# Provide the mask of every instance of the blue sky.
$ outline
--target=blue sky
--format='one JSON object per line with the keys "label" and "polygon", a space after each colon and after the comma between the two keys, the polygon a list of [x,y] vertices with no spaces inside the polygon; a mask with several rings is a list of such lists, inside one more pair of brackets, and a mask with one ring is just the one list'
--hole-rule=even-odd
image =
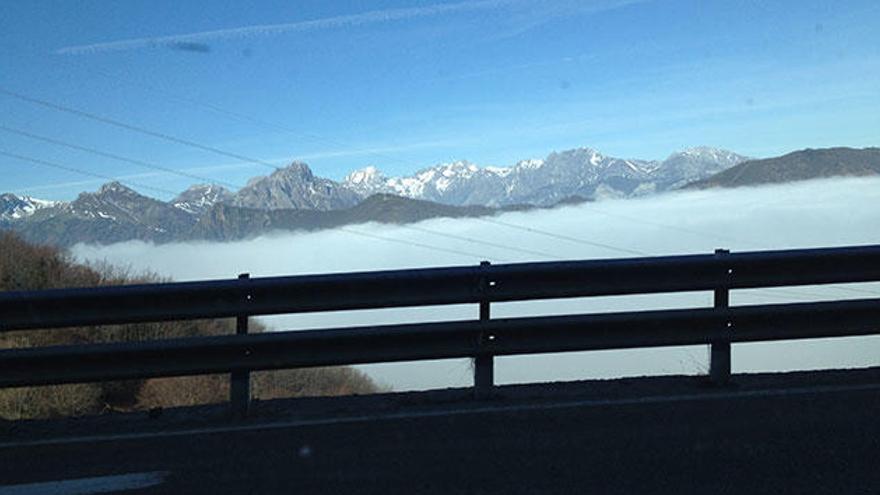
{"label": "blue sky", "polygon": [[[880,145],[880,9],[876,1],[537,0],[413,1],[125,1],[43,1],[3,2],[0,18],[0,88],[144,128],[228,152],[224,155],[151,137],[0,94],[0,151],[47,161],[104,177],[118,177],[145,193],[165,199],[197,180],[29,138],[13,131],[21,131],[235,185],[298,158],[307,161],[317,174],[339,179],[349,171],[372,163],[393,176],[456,158],[500,167],[558,150],[588,145],[613,156],[661,159],[676,150],[697,145],[719,146],[752,156],[769,156],[807,147]],[[96,189],[104,179],[0,155],[0,190],[53,199],[72,199],[79,191]]]}

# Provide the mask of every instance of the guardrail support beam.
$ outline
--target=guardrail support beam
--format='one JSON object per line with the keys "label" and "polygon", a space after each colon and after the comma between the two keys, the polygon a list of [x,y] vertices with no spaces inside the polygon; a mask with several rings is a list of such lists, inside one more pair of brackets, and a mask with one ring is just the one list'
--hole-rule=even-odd
{"label": "guardrail support beam", "polygon": [[[250,371],[236,371],[231,373],[230,392],[230,403],[233,415],[239,418],[245,418],[248,414],[251,396]],[[247,335],[249,331],[249,319],[248,315],[244,314],[236,317],[236,335]],[[249,279],[249,273],[239,275],[239,280],[245,280]]]}
{"label": "guardrail support beam", "polygon": [[[732,322],[725,321],[723,330],[725,337],[713,341],[710,345],[710,379],[713,384],[719,386],[727,385],[729,383],[731,374],[731,341],[728,334],[733,330],[732,326]],[[731,280],[734,274],[731,268],[725,268],[725,280],[723,284],[714,290],[714,308],[719,311],[729,309],[729,289]],[[722,258],[728,256],[730,251],[718,248],[715,252],[716,257]]]}
{"label": "guardrail support beam", "polygon": [[[492,396],[494,385],[494,355],[486,353],[481,353],[474,357],[474,394],[476,399],[486,399]],[[488,297],[484,297],[479,306],[479,321],[489,321],[490,317],[490,303]],[[480,281],[480,292],[486,296],[490,288],[490,282],[487,276],[483,275]],[[481,334],[480,339],[479,346],[482,347],[495,337],[488,335]],[[483,261],[480,265],[484,271],[491,265],[488,261]]]}

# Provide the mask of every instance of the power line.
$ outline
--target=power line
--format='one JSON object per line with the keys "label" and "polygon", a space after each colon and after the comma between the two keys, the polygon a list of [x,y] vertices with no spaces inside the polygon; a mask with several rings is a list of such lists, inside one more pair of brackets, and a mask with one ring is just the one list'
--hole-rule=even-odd
{"label": "power line", "polygon": [[[531,255],[536,255],[558,260],[563,258],[548,253],[523,249],[464,236],[435,231],[414,226],[400,225],[400,227],[435,235],[468,242],[499,248]],[[800,299],[805,298],[826,297],[830,294],[824,293],[810,292],[777,288],[770,289],[766,288],[758,288],[757,291],[763,291],[768,294],[783,296],[787,295],[790,300],[793,297]],[[867,289],[863,289],[839,287],[828,287],[828,289],[836,289],[849,292],[878,295],[878,293]],[[742,293],[748,297],[761,297],[753,294]]]}
{"label": "power line", "polygon": [[833,287],[831,288],[846,292],[861,294],[880,295],[880,292],[870,290],[870,289],[859,288],[845,287]]}
{"label": "power line", "polygon": [[477,217],[476,219],[481,221],[536,234],[542,235],[553,238],[600,248],[617,252],[642,256],[650,256],[650,254],[643,251],[626,248],[603,243],[596,242],[568,236],[534,228],[486,218],[481,218]]}
{"label": "power line", "polygon": [[[440,232],[414,226],[401,225],[400,227],[448,238],[519,252],[531,255],[537,255],[553,259],[561,259],[563,258],[547,253],[527,250],[481,240],[470,237]],[[753,290],[770,295],[785,297],[789,299],[820,298],[829,297],[828,293],[809,292],[796,290],[790,290],[779,288],[757,288]],[[535,233],[539,233],[567,240],[576,240],[563,235],[522,226],[515,226]],[[879,293],[864,289],[831,287],[828,289],[837,289],[851,292],[872,294],[876,295]],[[741,293],[741,295],[748,297],[761,297],[757,294]],[[498,221],[491,221],[500,225],[511,226],[516,225]],[[648,253],[637,251],[641,256],[651,256]],[[611,247],[610,245],[599,244],[603,247]],[[476,218],[480,220],[490,221],[486,219]],[[588,242],[581,239],[577,240],[583,242]],[[615,249],[625,249],[615,247]]]}
{"label": "power line", "polygon": [[436,231],[419,227],[407,225],[399,225],[398,227],[448,238],[496,248],[503,249],[524,254],[558,260],[562,258],[548,253],[519,248],[512,246],[500,244],[459,235]]}
{"label": "power line", "polygon": [[234,188],[239,188],[240,186],[225,181],[213,179],[147,162],[137,159],[126,157],[92,148],[63,141],[57,139],[39,135],[19,129],[14,128],[0,124],[0,129],[6,132],[28,137],[28,138],[65,147],[124,162],[188,178],[215,184],[219,184]]}
{"label": "power line", "polygon": [[[423,243],[373,234],[350,229],[351,228],[339,227],[330,230],[336,230],[347,233],[374,239],[406,245],[413,247],[454,254],[484,260],[493,258],[475,254],[468,252],[445,248]],[[509,260],[495,257],[494,260],[508,262]]]}
{"label": "power line", "polygon": [[[806,292],[798,290],[791,290],[775,288],[756,288],[751,290],[762,292],[767,295],[786,295],[809,299],[835,297],[827,292],[824,293],[814,292]],[[748,293],[739,293],[742,295],[748,295]]]}
{"label": "power line", "polygon": [[[651,256],[651,254],[643,251],[630,249],[612,245],[585,240],[547,231],[491,219],[481,218],[475,218],[478,220],[549,237],[616,251],[628,254],[635,254],[641,256]],[[827,293],[816,293],[779,289],[775,289],[768,293],[779,295],[785,295],[794,296],[802,298],[829,297],[834,297]],[[846,291],[864,293],[868,293],[876,295],[880,294],[866,289],[858,289],[835,287],[828,288]],[[754,289],[758,291],[771,291],[771,289]]]}
{"label": "power line", "polygon": [[[332,229],[365,237],[417,247],[436,251],[449,253],[466,256],[479,259],[487,259],[487,257],[467,252],[444,248],[432,245],[361,232],[342,227]],[[757,288],[753,291],[760,292],[765,292],[765,295],[772,295],[791,300],[797,300],[810,299],[818,297],[826,297],[826,294],[778,289]],[[484,244],[496,247],[504,247],[504,246],[463,236],[459,236],[437,232],[426,229],[410,227],[415,230],[480,244]],[[740,293],[741,296],[755,298],[761,298],[761,294],[747,293]],[[557,257],[542,252],[542,255],[553,258],[560,259]],[[498,261],[510,262],[509,260],[494,258]]]}
{"label": "power line", "polygon": [[[825,297],[818,295],[812,295],[808,293],[803,293],[795,291],[782,291],[774,290],[773,294],[784,299],[795,301],[802,301],[805,299],[811,299],[815,297]],[[739,293],[738,296],[749,297],[755,299],[766,299],[767,293],[763,294],[747,293]],[[768,289],[754,289],[757,291],[765,291]]]}
{"label": "power line", "polygon": [[198,143],[194,141],[176,137],[168,134],[152,130],[88,112],[25,95],[0,87],[0,93],[31,103],[55,110],[90,119],[99,122],[167,141],[206,151],[245,162],[252,163],[276,170],[278,167],[266,161],[227,151],[211,146]]}
{"label": "power line", "polygon": [[737,240],[729,237],[673,225],[666,224],[620,214],[597,209],[590,205],[588,207],[590,212],[599,214],[614,218],[624,219],[634,223],[638,223],[681,232],[695,235],[706,238],[730,242]]}
{"label": "power line", "polygon": [[[651,225],[669,230],[673,230],[693,234],[704,238],[738,243],[744,245],[751,245],[756,248],[759,247],[752,241],[744,242],[740,239],[708,233],[702,231],[650,221],[596,209],[591,207],[589,211],[611,217],[615,217],[637,223]],[[880,292],[876,292],[868,289],[862,289],[842,287],[827,287],[826,290],[835,290],[845,292],[880,295]],[[785,293],[808,297],[825,297],[831,295],[827,293],[822,294],[794,291],[776,290],[780,295]]]}
{"label": "power line", "polygon": [[[765,289],[754,289],[759,290],[783,294],[787,293],[790,294],[798,294],[807,297],[833,297],[827,292],[820,293],[816,292],[790,291],[791,290],[763,288]],[[868,289],[862,289],[843,287],[832,286],[830,287],[825,286],[823,287],[817,287],[817,289],[826,291],[829,290],[835,290],[843,292],[862,294],[880,295],[880,292],[872,291]]]}
{"label": "power line", "polygon": [[155,191],[175,196],[179,193],[165,189],[120,179],[114,177],[87,171],[82,169],[23,155],[18,154],[3,150],[0,150],[0,155],[31,163],[54,168],[83,175],[125,184]]}
{"label": "power line", "polygon": [[[350,146],[343,142],[311,133],[304,133],[282,124],[223,108],[216,104],[191,98],[145,83],[136,82],[99,70],[88,70],[107,79],[143,88],[165,97],[170,100],[183,103],[224,116],[239,122],[251,123],[263,128],[284,132],[301,138],[324,143],[336,147],[348,148]],[[385,154],[374,151],[362,150],[364,154],[409,166],[413,164],[404,160]]]}

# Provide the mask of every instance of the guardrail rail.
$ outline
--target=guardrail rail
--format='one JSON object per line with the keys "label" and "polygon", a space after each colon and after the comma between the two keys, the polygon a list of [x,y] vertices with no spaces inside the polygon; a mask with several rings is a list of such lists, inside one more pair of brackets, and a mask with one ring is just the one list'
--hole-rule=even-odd
{"label": "guardrail rail", "polygon": [[[46,330],[66,327],[236,317],[236,335],[2,350],[0,354],[0,387],[12,387],[220,373],[231,373],[231,405],[236,414],[246,415],[250,399],[250,372],[258,370],[473,357],[475,396],[486,397],[492,395],[494,356],[592,350],[710,344],[710,379],[717,384],[728,383],[731,370],[730,347],[732,343],[880,334],[880,298],[800,303],[729,306],[731,290],[807,285],[880,281],[880,245],[871,246],[733,253],[719,249],[714,254],[492,265],[487,262],[474,266],[264,278],[241,277],[229,280],[0,293],[0,332],[19,330]],[[479,319],[471,320],[248,334],[248,319],[253,316],[294,313],[441,305],[479,304]],[[714,306],[705,308],[491,319],[491,303],[563,298],[679,292],[714,291]]]}

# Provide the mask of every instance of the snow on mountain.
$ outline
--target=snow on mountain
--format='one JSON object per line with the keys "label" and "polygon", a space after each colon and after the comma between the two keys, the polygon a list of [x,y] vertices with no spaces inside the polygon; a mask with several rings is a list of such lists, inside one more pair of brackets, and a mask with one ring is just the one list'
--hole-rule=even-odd
{"label": "snow on mountain", "polygon": [[671,155],[663,162],[656,175],[664,179],[667,188],[677,188],[694,181],[700,180],[733,167],[746,160],[744,156],[725,150],[707,147],[694,147]]}
{"label": "snow on mountain", "polygon": [[0,194],[0,220],[5,221],[14,221],[24,219],[31,216],[39,210],[50,208],[60,205],[60,202],[43,200],[38,199],[27,196],[20,197],[14,194],[8,193]]}
{"label": "snow on mountain", "polygon": [[163,201],[145,196],[117,182],[110,182],[102,186],[98,191],[81,193],[74,201],[43,210],[19,222],[12,222],[8,226],[24,238],[37,242],[62,246],[70,246],[81,242],[103,244],[126,241],[135,239],[157,242],[166,242],[184,237],[191,231],[196,221],[196,217]]}
{"label": "snow on mountain", "polygon": [[119,224],[131,224],[141,228],[153,231],[177,231],[188,228],[195,222],[195,217],[191,214],[175,207],[168,203],[145,196],[118,182],[109,182],[93,193],[82,193],[72,202],[61,208],[61,215],[78,219],[107,221]]}
{"label": "snow on mountain", "polygon": [[361,169],[356,170],[347,175],[343,180],[342,185],[347,188],[357,193],[361,196],[366,197],[377,192],[384,191],[385,185],[388,179],[383,173],[373,166],[368,166]]}
{"label": "snow on mountain", "polygon": [[223,187],[213,184],[200,184],[192,186],[172,200],[171,204],[175,207],[193,215],[200,215],[209,209],[215,204],[230,201],[235,196],[230,191]]}
{"label": "snow on mountain", "polygon": [[81,193],[77,199],[65,206],[65,212],[75,217],[91,219],[100,218],[111,220],[118,220],[124,218],[134,218],[141,205],[140,198],[149,199],[116,181],[102,185],[95,193],[85,192]]}
{"label": "snow on mountain", "polygon": [[342,182],[342,186],[364,197],[378,193],[385,193],[455,205],[502,206],[516,204],[550,205],[574,196],[589,198],[624,197],[638,196],[673,189],[691,181],[706,177],[735,165],[746,158],[728,151],[700,146],[674,154],[664,161],[651,161],[608,157],[593,149],[581,148],[552,153],[544,159],[523,160],[510,167],[479,167],[467,161],[457,161],[423,169],[410,176],[388,178],[372,166],[353,172]]}

